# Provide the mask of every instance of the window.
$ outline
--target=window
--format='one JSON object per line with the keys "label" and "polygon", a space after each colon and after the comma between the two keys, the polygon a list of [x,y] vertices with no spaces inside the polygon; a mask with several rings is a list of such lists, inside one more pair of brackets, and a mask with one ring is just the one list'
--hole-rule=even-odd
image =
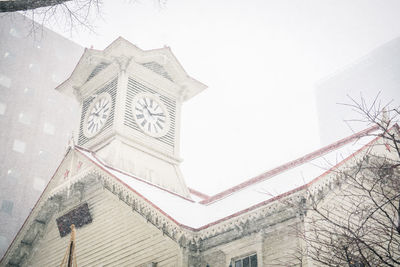
{"label": "window", "polygon": [[229,266],[236,267],[257,267],[257,254],[253,254],[245,257],[234,259],[233,260],[233,266],[232,264]]}
{"label": "window", "polygon": [[28,69],[34,73],[37,74],[39,74],[41,70],[40,71],[40,66],[37,64],[31,63],[28,65]]}
{"label": "window", "polygon": [[13,60],[15,60],[16,56],[15,54],[9,51],[7,51],[3,53],[2,56],[3,59],[9,62]]}
{"label": "window", "polygon": [[29,96],[34,96],[35,92],[35,89],[30,87],[25,87],[24,90],[24,94],[28,95]]}
{"label": "window", "polygon": [[21,35],[15,28],[11,28],[9,32],[10,35],[14,37],[19,38],[21,37]]}
{"label": "window", "polygon": [[13,150],[17,152],[23,153],[25,152],[26,144],[23,142],[19,140],[15,139],[13,145]]}
{"label": "window", "polygon": [[13,201],[3,200],[1,206],[0,211],[7,213],[11,215],[13,208],[13,202],[11,202]]}
{"label": "window", "polygon": [[38,154],[42,160],[43,159],[48,160],[51,155],[48,151],[41,149],[38,151]]}
{"label": "window", "polygon": [[40,178],[35,178],[33,184],[33,188],[36,190],[41,192],[44,189],[45,185],[45,180],[44,180]]}
{"label": "window", "polygon": [[0,74],[0,85],[1,85],[7,88],[10,88],[11,84],[11,79],[8,77],[4,75]]}
{"label": "window", "polygon": [[6,174],[4,181],[5,179],[5,184],[10,187],[13,187],[17,185],[19,179],[18,178],[19,175],[18,174],[15,170],[9,169],[7,172],[7,176]]}
{"label": "window", "polygon": [[6,237],[1,235],[0,236],[0,250],[4,250],[7,249],[8,242]]}
{"label": "window", "polygon": [[44,124],[43,131],[45,134],[54,135],[55,131],[55,129],[54,125],[51,124],[46,122],[46,123]]}
{"label": "window", "polygon": [[19,122],[20,122],[26,125],[30,125],[31,121],[31,116],[29,114],[21,112],[19,115]]}
{"label": "window", "polygon": [[64,79],[58,74],[53,73],[51,76],[52,81],[56,83],[60,83],[63,82]]}

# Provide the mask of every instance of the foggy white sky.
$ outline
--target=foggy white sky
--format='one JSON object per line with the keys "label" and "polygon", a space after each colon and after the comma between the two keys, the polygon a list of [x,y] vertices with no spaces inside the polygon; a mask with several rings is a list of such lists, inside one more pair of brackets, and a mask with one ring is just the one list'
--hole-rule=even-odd
{"label": "foggy white sky", "polygon": [[54,28],[68,38],[86,47],[93,45],[95,49],[103,49],[120,35],[143,49],[159,48],[166,44],[170,47],[189,75],[208,85],[208,89],[184,104],[182,117],[181,142],[182,171],[189,186],[209,194],[218,192],[320,147],[313,90],[315,82],[340,69],[377,47],[400,35],[400,1],[337,0],[333,1],[309,0],[282,0],[220,1],[168,0],[163,9],[150,0],[133,1],[119,0],[105,0],[102,19],[95,22],[97,35],[84,32],[70,34]]}

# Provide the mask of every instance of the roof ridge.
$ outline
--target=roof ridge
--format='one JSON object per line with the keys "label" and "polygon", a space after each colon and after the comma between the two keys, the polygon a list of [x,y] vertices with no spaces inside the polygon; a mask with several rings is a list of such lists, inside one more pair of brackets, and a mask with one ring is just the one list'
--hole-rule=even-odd
{"label": "roof ridge", "polygon": [[379,127],[376,125],[373,126],[353,134],[345,138],[339,140],[331,144],[321,148],[313,152],[307,154],[301,157],[291,161],[272,169],[257,176],[249,179],[237,185],[227,189],[210,197],[199,202],[201,204],[209,204],[215,201],[225,197],[233,193],[241,190],[251,185],[258,183],[274,176],[282,172],[290,169],[300,165],[313,159],[317,157],[325,154],[346,144],[350,143],[350,142],[368,134],[373,131],[377,130]]}

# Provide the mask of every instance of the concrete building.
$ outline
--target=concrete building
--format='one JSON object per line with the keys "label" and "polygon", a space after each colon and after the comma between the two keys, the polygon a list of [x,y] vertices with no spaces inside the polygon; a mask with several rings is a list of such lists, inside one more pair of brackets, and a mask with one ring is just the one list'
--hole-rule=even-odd
{"label": "concrete building", "polygon": [[[304,248],[304,244],[294,229],[304,229],[305,213],[303,208],[310,195],[321,196],[339,188],[338,171],[347,169],[371,152],[390,156],[389,148],[373,145],[382,143],[382,139],[370,134],[378,129],[373,127],[348,137],[260,175],[234,187],[213,196],[206,196],[186,186],[183,176],[179,169],[179,129],[182,104],[206,88],[203,84],[188,75],[168,48],[143,51],[121,37],[102,51],[87,49],[70,77],[57,88],[61,92],[75,96],[81,104],[77,144],[72,144],[40,198],[2,260],[0,266],[58,266],[67,257],[71,263],[76,259],[79,266],[196,266],[237,267],[284,266],[313,266],[309,259],[297,254]],[[68,238],[72,223],[76,228],[76,237]],[[70,240],[74,242],[75,252],[69,252]]]}
{"label": "concrete building", "polygon": [[[83,51],[82,47],[45,28],[37,26],[29,19],[18,13],[0,16],[0,144],[1,148],[0,153],[0,255],[3,255],[43,190],[63,156],[67,144],[79,113],[79,107],[75,100],[64,96],[54,90],[59,83],[67,78]],[[32,27],[36,27],[36,33],[32,32]]]}
{"label": "concrete building", "polygon": [[316,102],[319,121],[319,126],[321,142],[324,145],[344,137],[365,127],[365,124],[348,120],[359,119],[358,115],[349,108],[338,103],[350,103],[351,101],[348,96],[352,97],[355,101],[360,101],[361,96],[365,99],[366,103],[370,105],[378,94],[382,105],[386,104],[390,102],[392,107],[396,107],[400,106],[400,62],[398,59],[400,56],[400,37],[393,40],[377,48],[362,58],[343,69],[338,71],[329,77],[319,82],[316,86]]}

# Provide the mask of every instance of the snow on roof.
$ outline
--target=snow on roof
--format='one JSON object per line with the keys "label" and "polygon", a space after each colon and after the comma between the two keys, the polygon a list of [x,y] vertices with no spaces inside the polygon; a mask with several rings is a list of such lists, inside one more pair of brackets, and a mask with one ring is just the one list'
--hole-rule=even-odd
{"label": "snow on roof", "polygon": [[282,195],[301,189],[327,173],[331,169],[347,159],[352,158],[355,152],[360,151],[365,148],[375,140],[377,135],[366,135],[378,129],[376,127],[372,127],[307,155],[301,158],[283,165],[214,196],[204,199],[205,195],[192,189],[191,194],[196,196],[195,201],[183,197],[138,178],[108,166],[98,158],[92,152],[76,147],[78,151],[90,159],[90,160],[148,201],[180,225],[197,230],[205,228],[220,221],[237,215],[271,201]]}

